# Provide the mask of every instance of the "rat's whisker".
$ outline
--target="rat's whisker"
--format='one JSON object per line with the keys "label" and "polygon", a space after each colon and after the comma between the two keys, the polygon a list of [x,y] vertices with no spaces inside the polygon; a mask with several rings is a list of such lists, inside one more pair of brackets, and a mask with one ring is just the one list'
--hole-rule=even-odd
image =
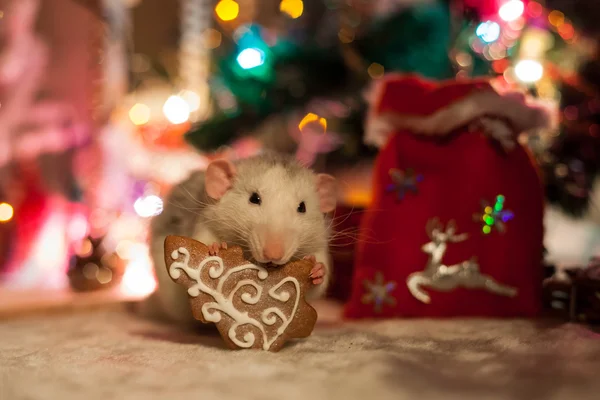
{"label": "rat's whisker", "polygon": [[[201,210],[205,207],[188,207],[184,206],[179,203],[175,203],[174,201],[168,201],[167,204],[171,205],[180,209],[188,211],[193,212],[196,210]],[[196,215],[200,215],[200,213],[195,213]]]}
{"label": "rat's whisker", "polygon": [[209,204],[207,203],[205,203],[196,198],[189,190],[186,186],[181,186],[179,189],[186,192],[186,195],[187,193],[189,199],[190,199],[197,204],[201,206],[205,206]]}

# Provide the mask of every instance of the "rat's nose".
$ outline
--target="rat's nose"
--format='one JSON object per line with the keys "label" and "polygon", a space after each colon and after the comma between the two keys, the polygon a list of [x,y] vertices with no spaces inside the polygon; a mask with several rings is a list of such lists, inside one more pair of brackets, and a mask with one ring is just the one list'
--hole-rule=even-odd
{"label": "rat's nose", "polygon": [[265,242],[263,250],[263,255],[265,259],[272,262],[276,262],[282,259],[284,255],[284,248],[282,240],[278,239],[273,239]]}

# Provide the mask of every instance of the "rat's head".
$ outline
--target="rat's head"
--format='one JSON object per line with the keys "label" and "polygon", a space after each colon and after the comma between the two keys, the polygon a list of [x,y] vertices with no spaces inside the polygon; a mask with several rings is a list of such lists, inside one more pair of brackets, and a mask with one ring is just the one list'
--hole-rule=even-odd
{"label": "rat's head", "polygon": [[215,201],[207,210],[209,227],[218,233],[220,239],[241,245],[257,262],[283,265],[291,259],[312,254],[326,245],[328,235],[325,214],[333,210],[336,204],[335,179],[329,175],[317,174],[303,167],[294,160],[283,156],[264,155],[239,161],[235,165],[225,160],[218,160],[211,163],[206,170],[206,194]]}

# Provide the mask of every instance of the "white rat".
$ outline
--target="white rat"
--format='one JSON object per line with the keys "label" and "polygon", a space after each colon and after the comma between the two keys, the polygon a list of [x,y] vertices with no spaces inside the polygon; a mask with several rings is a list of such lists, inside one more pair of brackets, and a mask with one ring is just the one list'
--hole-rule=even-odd
{"label": "white rat", "polygon": [[209,246],[211,255],[218,254],[219,249],[231,245],[238,245],[242,247],[247,258],[256,262],[282,265],[294,259],[308,259],[315,263],[310,276],[315,287],[307,294],[311,300],[322,296],[330,281],[331,265],[328,246],[329,224],[325,214],[334,210],[336,203],[335,179],[329,175],[315,173],[296,162],[293,158],[281,155],[265,154],[237,161],[217,160],[210,163],[205,171],[194,172],[189,178],[175,187],[166,202],[164,211],[151,222],[151,252],[158,281],[156,297],[162,312],[170,319],[180,322],[191,322],[192,317],[187,292],[180,286],[175,284],[168,275],[164,262],[164,240],[167,235],[178,235],[191,237]]}

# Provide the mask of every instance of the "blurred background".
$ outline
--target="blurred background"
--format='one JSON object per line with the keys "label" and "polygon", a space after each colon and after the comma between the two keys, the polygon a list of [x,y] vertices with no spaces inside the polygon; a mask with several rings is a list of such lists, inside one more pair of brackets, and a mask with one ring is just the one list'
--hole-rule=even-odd
{"label": "blurred background", "polygon": [[[148,254],[147,237],[149,219],[163,211],[163,199],[173,185],[218,156],[245,157],[267,148],[296,155],[317,170],[333,174],[341,180],[340,212],[363,209],[370,201],[370,168],[378,149],[364,142],[364,122],[373,84],[389,72],[409,72],[440,80],[479,76],[491,78],[497,87],[522,90],[555,112],[555,128],[523,135],[522,142],[531,149],[543,173],[549,207],[546,216],[546,246],[549,263],[579,265],[600,251],[600,219],[597,175],[600,170],[600,53],[598,48],[600,4],[597,0],[259,0],[0,0],[0,303],[16,305],[26,301],[45,302],[53,297],[96,291],[124,296],[147,296],[156,286]],[[352,237],[338,244],[336,264],[351,264]],[[332,294],[343,299],[352,272],[337,278]],[[339,229],[355,228],[359,220],[352,216]]]}

